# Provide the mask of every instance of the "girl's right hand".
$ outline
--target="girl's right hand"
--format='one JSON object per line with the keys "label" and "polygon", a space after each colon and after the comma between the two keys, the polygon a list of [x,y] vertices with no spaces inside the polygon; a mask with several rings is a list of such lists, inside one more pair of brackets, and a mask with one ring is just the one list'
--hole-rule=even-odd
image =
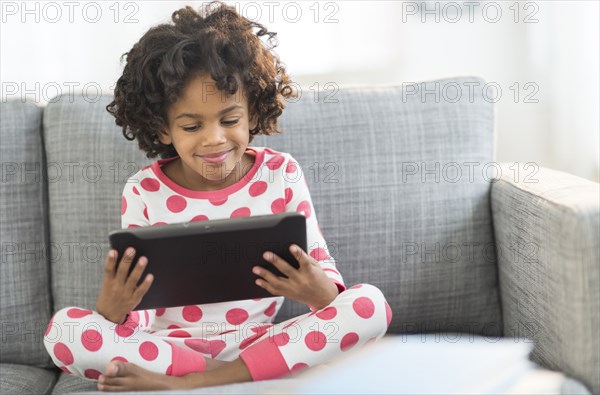
{"label": "girl's right hand", "polygon": [[128,276],[128,272],[135,254],[135,250],[130,246],[126,251],[117,268],[116,266],[117,254],[117,250],[110,250],[105,261],[103,283],[98,295],[96,305],[96,311],[110,321],[117,324],[122,324],[126,319],[129,312],[140,303],[141,300],[148,290],[153,280],[152,274],[147,274],[143,282],[138,286],[137,284],[147,264],[147,258],[143,256],[139,258],[132,272]]}

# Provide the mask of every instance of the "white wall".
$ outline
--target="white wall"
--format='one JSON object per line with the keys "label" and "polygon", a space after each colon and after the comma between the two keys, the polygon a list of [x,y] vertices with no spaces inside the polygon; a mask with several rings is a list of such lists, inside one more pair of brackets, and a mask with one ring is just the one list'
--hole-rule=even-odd
{"label": "white wall", "polygon": [[[595,1],[500,2],[484,1],[466,2],[328,1],[266,2],[230,2],[247,16],[263,23],[278,34],[280,44],[277,51],[294,79],[305,89],[317,83],[322,87],[329,81],[339,86],[356,85],[396,85],[459,75],[478,75],[502,88],[502,97],[496,102],[497,161],[528,162],[572,173],[596,181],[600,179],[599,140],[599,3]],[[119,56],[130,48],[151,25],[168,21],[173,10],[186,5],[199,6],[202,2],[163,1],[107,2],[37,2],[1,1],[2,23],[0,33],[0,78],[2,82],[2,99],[25,97],[43,104],[57,92],[57,88],[68,94],[69,85],[76,84],[76,93],[88,83],[88,96],[93,95],[97,86],[107,93],[120,74]],[[537,103],[525,103],[525,96],[535,92],[530,98]],[[423,6],[435,12],[422,15]],[[460,18],[454,5],[462,6]],[[537,22],[525,23],[527,15]],[[297,8],[302,12],[294,23]],[[96,9],[102,11],[95,23]],[[497,8],[503,13],[495,19]],[[134,21],[125,21],[130,13]],[[517,82],[519,97],[515,101]],[[518,21],[513,20],[518,9]]]}

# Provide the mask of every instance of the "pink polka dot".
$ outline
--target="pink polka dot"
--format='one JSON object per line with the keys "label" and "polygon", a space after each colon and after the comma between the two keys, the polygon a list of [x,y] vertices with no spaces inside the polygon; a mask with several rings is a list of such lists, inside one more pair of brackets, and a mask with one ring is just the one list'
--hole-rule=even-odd
{"label": "pink polka dot", "polygon": [[297,165],[295,162],[291,161],[287,163],[286,169],[286,173],[292,173],[296,171],[297,169]]}
{"label": "pink polka dot", "polygon": [[310,204],[308,201],[304,200],[305,201],[300,202],[296,210],[296,212],[303,212],[305,217],[308,219],[311,215],[311,209]]}
{"label": "pink polka dot", "polygon": [[286,203],[284,199],[283,198],[279,198],[274,200],[271,204],[271,210],[273,214],[276,214],[284,212],[286,207]]}
{"label": "pink polka dot", "polygon": [[250,196],[255,197],[256,197],[262,194],[266,191],[267,187],[267,183],[264,181],[259,181],[255,182],[250,186],[249,191]]}
{"label": "pink polka dot", "polygon": [[290,370],[292,374],[300,373],[302,371],[306,370],[309,366],[305,363],[299,362],[301,363],[296,363]]}
{"label": "pink polka dot", "polygon": [[184,344],[195,351],[200,352],[206,354],[211,354],[210,349],[210,343],[208,340],[202,339],[186,339],[185,341],[184,339]]}
{"label": "pink polka dot", "polygon": [[390,324],[391,323],[393,314],[390,306],[386,300],[385,304],[386,316],[386,321],[388,328]]}
{"label": "pink polka dot", "polygon": [[127,359],[121,356],[117,356],[113,358],[112,357],[111,361],[115,361],[116,360],[121,361],[125,363],[129,362],[128,361]]}
{"label": "pink polka dot", "polygon": [[256,327],[251,327],[250,329],[254,332],[259,334],[262,335],[267,332],[268,332],[269,328],[273,326],[272,324],[266,324]]}
{"label": "pink polka dot", "polygon": [[140,318],[139,311],[131,311],[128,316],[127,320],[135,324],[135,326],[138,326],[139,324]]}
{"label": "pink polka dot", "polygon": [[144,207],[143,213],[144,217],[148,220],[149,219],[148,214],[147,208],[145,204]]}
{"label": "pink polka dot", "polygon": [[166,309],[164,308],[160,308],[156,309],[156,316],[160,317],[161,316],[165,313]]}
{"label": "pink polka dot", "polygon": [[357,315],[361,317],[366,319],[371,317],[374,313],[375,307],[372,301],[367,297],[358,297],[353,303],[353,308]]}
{"label": "pink polka dot", "polygon": [[151,225],[154,226],[166,225],[166,223],[164,222],[159,222],[161,221],[157,222]]}
{"label": "pink polka dot", "polygon": [[165,372],[166,375],[171,376],[172,374],[172,364],[170,364],[167,368]]}
{"label": "pink polka dot", "polygon": [[144,178],[141,182],[140,184],[143,189],[150,192],[154,192],[159,190],[160,186],[159,182],[157,180],[150,178]]}
{"label": "pink polka dot", "polygon": [[322,261],[331,259],[331,257],[330,257],[325,249],[321,247],[318,247],[310,251],[309,255],[318,261]]}
{"label": "pink polka dot", "polygon": [[275,314],[276,306],[276,301],[273,301],[269,306],[264,312],[264,314],[270,317],[274,315]]}
{"label": "pink polka dot", "polygon": [[141,225],[134,224],[130,224],[129,223],[128,228],[139,228],[140,226]]}
{"label": "pink polka dot", "polygon": [[242,323],[248,319],[249,315],[247,311],[243,309],[239,308],[234,308],[229,310],[226,314],[226,318],[227,322],[233,325],[237,325]]}
{"label": "pink polka dot", "polygon": [[44,336],[48,336],[48,335],[52,328],[53,323],[53,319],[51,318],[49,322],[45,331],[45,332]]}
{"label": "pink polka dot", "polygon": [[208,220],[208,217],[205,215],[195,215],[191,220],[191,222],[197,222],[204,221]]}
{"label": "pink polka dot", "polygon": [[226,343],[222,340],[211,340],[210,343],[211,356],[213,359],[226,347]]}
{"label": "pink polka dot", "polygon": [[292,200],[293,196],[293,190],[290,188],[286,188],[285,191],[285,203],[287,204]]}
{"label": "pink polka dot", "polygon": [[84,347],[88,350],[94,352],[100,349],[103,343],[102,335],[96,330],[90,329],[84,331],[81,336],[81,341]]}
{"label": "pink polka dot", "polygon": [[282,164],[284,163],[285,159],[282,155],[277,155],[269,160],[264,164],[271,170],[275,170],[281,167]]}
{"label": "pink polka dot", "polygon": [[195,305],[191,305],[189,306],[185,306],[182,311],[182,315],[185,320],[189,322],[196,322],[200,320],[202,318],[203,314],[202,310],[199,307]]}
{"label": "pink polka dot", "polygon": [[184,210],[187,206],[187,201],[182,196],[178,195],[172,195],[167,199],[166,204],[168,210],[174,213],[178,213]]}
{"label": "pink polka dot", "polygon": [[59,367],[61,370],[68,374],[72,374],[72,372],[70,370],[63,366]]}
{"label": "pink polka dot", "polygon": [[151,361],[156,359],[158,355],[158,347],[153,343],[149,341],[145,341],[140,345],[139,350],[140,355],[146,360]]}
{"label": "pink polka dot", "polygon": [[230,216],[231,218],[244,217],[249,217],[251,213],[251,210],[247,207],[242,207],[233,211],[231,215]]}
{"label": "pink polka dot", "polygon": [[115,326],[115,332],[118,336],[123,337],[128,337],[132,335],[133,334],[135,330],[135,326],[131,323],[126,321],[124,324],[120,324]]}
{"label": "pink polka dot", "polygon": [[121,214],[122,215],[124,215],[126,211],[127,207],[127,201],[125,197],[126,196],[122,196]]}
{"label": "pink polka dot", "polygon": [[263,334],[257,333],[243,340],[240,344],[239,349],[242,350],[246,348],[250,345],[252,344],[263,336]]}
{"label": "pink polka dot", "polygon": [[180,327],[180,326],[173,324],[170,325],[166,328],[169,329],[179,329]]}
{"label": "pink polka dot", "polygon": [[63,343],[59,342],[60,343],[56,343],[53,349],[54,354],[57,359],[65,365],[69,365],[73,363],[74,361],[73,355],[69,348]]}
{"label": "pink polka dot", "polygon": [[359,338],[358,334],[352,332],[347,334],[342,338],[340,346],[342,351],[346,351],[350,349],[358,342]]}
{"label": "pink polka dot", "polygon": [[84,372],[85,377],[88,378],[92,379],[97,380],[101,373],[100,371],[93,369],[86,369]]}
{"label": "pink polka dot", "polygon": [[132,190],[134,194],[139,195],[140,195],[140,194],[136,186],[133,186]]}
{"label": "pink polka dot", "polygon": [[317,313],[316,314],[317,317],[324,320],[330,320],[334,318],[336,316],[337,312],[336,308],[332,306],[330,306]]}
{"label": "pink polka dot", "polygon": [[306,345],[310,350],[315,351],[319,351],[325,347],[327,341],[326,337],[322,332],[318,331],[311,331],[305,336],[304,340]]}
{"label": "pink polka dot", "polygon": [[81,318],[88,315],[92,314],[92,311],[90,310],[81,309],[77,308],[72,308],[67,311],[67,316],[70,318]]}
{"label": "pink polka dot", "polygon": [[145,324],[145,326],[148,326],[149,324],[149,314],[147,310],[144,310]]}
{"label": "pink polka dot", "polygon": [[168,337],[187,338],[191,337],[191,335],[189,332],[182,330],[176,330],[167,335],[169,336]]}
{"label": "pink polka dot", "polygon": [[284,346],[289,343],[290,338],[288,334],[284,332],[283,332],[273,336],[273,340],[275,344],[279,347]]}
{"label": "pink polka dot", "polygon": [[226,203],[228,199],[227,195],[223,197],[221,197],[209,198],[209,202],[213,205],[216,206],[220,206]]}

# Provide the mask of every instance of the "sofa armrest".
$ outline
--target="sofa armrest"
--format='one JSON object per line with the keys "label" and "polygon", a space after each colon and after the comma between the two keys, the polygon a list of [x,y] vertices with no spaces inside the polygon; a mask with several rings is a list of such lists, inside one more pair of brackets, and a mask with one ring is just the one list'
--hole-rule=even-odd
{"label": "sofa armrest", "polygon": [[566,173],[543,168],[533,174],[533,166],[515,178],[516,168],[508,164],[502,164],[502,174],[493,184],[491,190],[491,204],[497,252],[504,335],[536,343],[530,359],[550,369],[560,370],[584,383],[594,393],[600,393],[600,317],[600,185]]}

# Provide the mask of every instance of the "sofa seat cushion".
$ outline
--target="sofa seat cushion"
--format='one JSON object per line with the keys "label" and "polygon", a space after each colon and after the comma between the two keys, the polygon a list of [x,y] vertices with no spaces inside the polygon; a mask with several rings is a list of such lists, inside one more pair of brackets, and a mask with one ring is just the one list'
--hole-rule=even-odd
{"label": "sofa seat cushion", "polygon": [[57,370],[40,368],[31,366],[15,364],[0,363],[0,394],[9,394],[13,395],[24,394],[50,394],[54,385],[57,380]]}

